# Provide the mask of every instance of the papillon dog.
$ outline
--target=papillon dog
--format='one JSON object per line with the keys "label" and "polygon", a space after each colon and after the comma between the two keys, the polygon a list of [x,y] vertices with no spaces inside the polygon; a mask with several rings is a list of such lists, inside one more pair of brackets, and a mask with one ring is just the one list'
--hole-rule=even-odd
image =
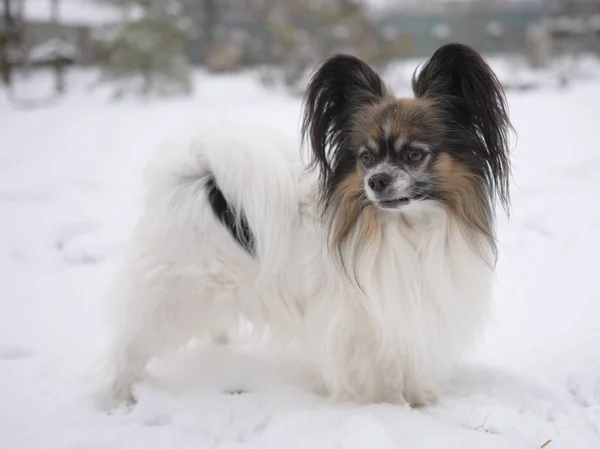
{"label": "papillon dog", "polygon": [[481,55],[469,46],[456,43],[441,46],[412,77],[413,98],[397,98],[370,65],[350,55],[336,55],[321,63],[310,79],[303,104],[301,138],[296,147],[308,149],[309,160],[285,150],[291,143],[270,130],[243,126],[244,116],[235,128],[198,122],[177,131],[160,146],[145,172],[145,202],[113,294],[115,305],[110,395],[114,403],[135,401],[132,386],[142,378],[150,360],[180,349],[195,338],[224,341],[244,322],[274,341],[294,343],[314,375],[315,388],[332,399],[364,403],[382,402],[418,406],[434,403],[458,358],[480,337],[491,308],[492,279],[496,262],[495,225],[496,205],[509,209],[510,161],[507,136],[511,128],[502,85]]}

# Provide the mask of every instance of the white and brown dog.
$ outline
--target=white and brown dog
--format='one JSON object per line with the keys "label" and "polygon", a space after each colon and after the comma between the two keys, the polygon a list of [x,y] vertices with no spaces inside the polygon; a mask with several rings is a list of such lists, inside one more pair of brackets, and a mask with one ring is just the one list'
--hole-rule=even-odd
{"label": "white and brown dog", "polygon": [[114,402],[133,401],[132,386],[140,378],[150,359],[177,349],[194,337],[210,337],[237,327],[240,318],[251,322],[256,329],[268,329],[269,338],[298,341],[328,396],[360,402],[427,404],[436,398],[440,384],[458,358],[482,330],[491,305],[491,285],[496,256],[494,221],[496,200],[508,208],[509,161],[507,136],[510,126],[503,90],[491,69],[476,51],[460,43],[440,47],[413,78],[414,98],[396,98],[370,66],[353,56],[337,55],[322,63],[312,78],[306,94],[302,132],[312,159],[305,167],[282,150],[274,136],[257,129],[247,131],[260,136],[261,147],[247,143],[256,139],[224,128],[217,138],[206,139],[202,122],[175,134],[160,147],[146,174],[147,190],[143,214],[138,224],[115,293],[115,337],[112,358],[114,370],[110,393]]}

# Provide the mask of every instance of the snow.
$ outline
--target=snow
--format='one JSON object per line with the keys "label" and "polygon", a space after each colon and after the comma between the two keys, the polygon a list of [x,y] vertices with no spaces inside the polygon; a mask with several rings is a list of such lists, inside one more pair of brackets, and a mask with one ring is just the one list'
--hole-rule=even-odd
{"label": "snow", "polygon": [[[361,448],[535,449],[549,440],[548,449],[600,448],[600,297],[598,293],[596,256],[600,251],[600,152],[597,147],[598,126],[595,106],[600,98],[600,80],[584,79],[564,89],[548,84],[538,90],[509,92],[510,111],[518,134],[514,155],[513,207],[511,217],[501,216],[499,226],[500,255],[496,291],[496,312],[484,344],[458,367],[438,405],[417,410],[389,405],[333,404],[306,391],[300,367],[292,360],[274,360],[249,348],[203,348],[188,359],[180,360],[160,380],[139,386],[139,403],[130,411],[108,415],[97,409],[97,363],[106,345],[106,332],[102,321],[103,301],[139,209],[140,173],[152,150],[174,125],[192,115],[258,116],[297,139],[300,101],[259,87],[248,75],[196,76],[197,91],[192,99],[111,103],[105,90],[89,91],[94,73],[77,71],[69,76],[70,94],[62,101],[22,110],[0,98],[0,391],[0,439],[2,447],[23,449],[248,448],[282,449]],[[51,78],[36,74],[17,90],[21,96],[42,98],[51,86]],[[400,77],[394,87],[404,93],[408,87]]]}

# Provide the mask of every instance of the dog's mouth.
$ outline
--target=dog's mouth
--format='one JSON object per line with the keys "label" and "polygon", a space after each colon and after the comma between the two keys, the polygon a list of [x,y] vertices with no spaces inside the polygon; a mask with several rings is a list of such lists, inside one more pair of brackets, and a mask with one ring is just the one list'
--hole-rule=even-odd
{"label": "dog's mouth", "polygon": [[410,202],[410,198],[404,197],[403,197],[391,200],[380,200],[379,199],[378,204],[381,208],[388,209],[395,209],[405,205],[409,203]]}

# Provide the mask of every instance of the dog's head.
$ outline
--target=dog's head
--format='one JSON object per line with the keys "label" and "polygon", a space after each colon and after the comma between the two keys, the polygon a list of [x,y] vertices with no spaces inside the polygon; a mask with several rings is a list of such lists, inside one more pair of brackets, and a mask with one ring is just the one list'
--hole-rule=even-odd
{"label": "dog's head", "polygon": [[306,93],[302,131],[304,139],[310,142],[313,167],[320,172],[323,211],[336,221],[335,240],[343,239],[361,214],[367,210],[376,216],[383,212],[407,210],[408,205],[426,201],[440,202],[464,224],[490,237],[494,201],[498,198],[506,208],[510,202],[508,188],[510,167],[507,145],[508,131],[510,127],[504,93],[498,80],[486,62],[474,49],[462,44],[448,44],[438,49],[412,79],[414,98],[398,98],[393,95],[376,72],[364,62],[353,56],[337,55],[325,61],[313,75]]}

